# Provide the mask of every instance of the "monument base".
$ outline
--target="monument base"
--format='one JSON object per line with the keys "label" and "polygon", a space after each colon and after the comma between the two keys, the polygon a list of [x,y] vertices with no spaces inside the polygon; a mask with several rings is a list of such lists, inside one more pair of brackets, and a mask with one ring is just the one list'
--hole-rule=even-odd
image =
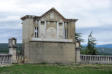
{"label": "monument base", "polygon": [[67,64],[71,64],[75,63],[75,44],[72,42],[55,42],[51,41],[53,42],[49,41],[31,41],[27,43],[25,43],[24,48],[25,48],[24,51],[25,63],[58,63]]}

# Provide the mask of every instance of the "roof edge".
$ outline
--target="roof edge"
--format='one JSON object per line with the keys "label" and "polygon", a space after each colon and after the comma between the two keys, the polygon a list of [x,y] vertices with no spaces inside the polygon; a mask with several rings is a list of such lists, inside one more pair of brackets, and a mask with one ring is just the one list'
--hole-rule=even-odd
{"label": "roof edge", "polygon": [[37,19],[41,17],[39,16],[30,15],[26,15],[22,17],[21,20],[24,20],[28,18],[33,18]]}
{"label": "roof edge", "polygon": [[54,11],[59,14],[60,17],[61,15],[62,19],[63,19],[67,22],[71,22],[74,21],[75,22],[79,20],[77,19],[68,19],[64,18],[64,16],[59,13],[55,8],[52,8],[40,16],[30,15],[26,15],[21,18],[21,20],[24,20],[28,18],[39,19],[43,17],[45,15],[51,11]]}

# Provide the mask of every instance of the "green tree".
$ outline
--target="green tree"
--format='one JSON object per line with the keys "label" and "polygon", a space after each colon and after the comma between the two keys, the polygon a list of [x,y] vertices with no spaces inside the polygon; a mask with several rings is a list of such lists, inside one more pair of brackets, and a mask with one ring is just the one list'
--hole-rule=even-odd
{"label": "green tree", "polygon": [[75,33],[75,39],[81,42],[85,41],[83,40],[85,39],[80,38],[83,36],[81,34],[83,33]]}
{"label": "green tree", "polygon": [[[76,39],[76,41],[84,42],[84,39],[82,38],[82,33],[75,33],[75,39]],[[80,50],[81,52],[80,52],[81,54],[85,54],[85,50],[84,50],[84,47],[82,45],[79,46],[82,48]],[[81,43],[80,44],[81,44]]]}
{"label": "green tree", "polygon": [[86,48],[86,54],[91,55],[96,55],[97,53],[96,46],[95,48],[96,43],[96,39],[92,36],[92,31],[88,37],[88,44]]}

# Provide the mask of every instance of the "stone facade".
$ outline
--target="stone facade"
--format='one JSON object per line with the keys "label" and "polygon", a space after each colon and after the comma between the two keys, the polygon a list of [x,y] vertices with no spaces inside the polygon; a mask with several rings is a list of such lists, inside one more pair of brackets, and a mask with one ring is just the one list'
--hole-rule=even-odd
{"label": "stone facade", "polygon": [[56,9],[52,8],[50,10],[45,13],[41,16],[37,16],[27,15],[21,18],[22,19],[23,29],[23,43],[24,51],[25,63],[40,63],[44,62],[49,63],[69,63],[67,64],[75,63],[76,56],[75,51],[76,51],[75,46],[75,21],[76,23],[77,19],[67,19],[62,16]]}

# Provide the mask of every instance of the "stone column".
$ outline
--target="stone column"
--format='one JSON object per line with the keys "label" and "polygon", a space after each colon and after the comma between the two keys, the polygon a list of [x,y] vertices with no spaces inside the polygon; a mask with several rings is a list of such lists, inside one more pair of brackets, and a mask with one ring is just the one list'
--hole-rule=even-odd
{"label": "stone column", "polygon": [[80,64],[80,60],[81,62],[80,57],[80,42],[78,41],[76,41],[76,64]]}
{"label": "stone column", "polygon": [[64,26],[65,32],[65,39],[67,39],[67,25],[66,21]]}
{"label": "stone column", "polygon": [[57,40],[59,37],[59,22],[57,20]]}
{"label": "stone column", "polygon": [[38,38],[40,38],[40,21],[38,21]]}
{"label": "stone column", "polygon": [[63,26],[63,39],[65,39],[65,26],[64,22],[62,22]]}
{"label": "stone column", "polygon": [[17,49],[16,44],[16,38],[10,38],[9,41],[9,46],[8,44],[9,48],[9,54],[11,54],[12,55],[11,60],[12,63],[17,63],[16,54],[16,47]]}
{"label": "stone column", "polygon": [[44,31],[44,38],[46,38],[46,30],[47,32],[46,27],[47,22],[45,20],[44,23],[45,24]]}

